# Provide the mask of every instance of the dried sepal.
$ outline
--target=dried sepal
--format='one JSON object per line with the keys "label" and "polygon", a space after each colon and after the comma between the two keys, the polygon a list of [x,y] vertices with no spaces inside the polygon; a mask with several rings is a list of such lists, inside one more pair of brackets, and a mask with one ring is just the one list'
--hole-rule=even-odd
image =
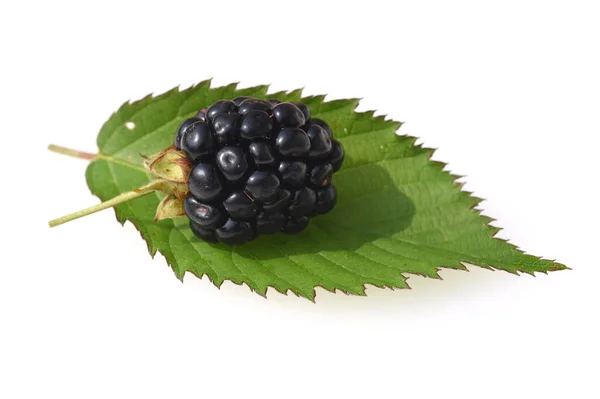
{"label": "dried sepal", "polygon": [[172,182],[177,183],[186,184],[191,167],[191,163],[187,158],[184,152],[177,150],[172,146],[160,152],[148,157],[144,157],[143,164],[146,169],[156,177]]}
{"label": "dried sepal", "polygon": [[185,216],[185,214],[183,206],[183,202],[177,198],[173,195],[167,195],[158,205],[154,220],[157,222],[164,219],[168,219],[183,216]]}

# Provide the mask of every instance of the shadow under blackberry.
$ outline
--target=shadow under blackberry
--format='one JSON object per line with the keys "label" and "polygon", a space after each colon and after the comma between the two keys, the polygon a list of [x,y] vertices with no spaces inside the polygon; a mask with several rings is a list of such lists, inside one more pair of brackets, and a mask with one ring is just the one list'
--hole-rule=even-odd
{"label": "shadow under blackberry", "polygon": [[[415,205],[405,194],[398,190],[388,172],[378,165],[365,165],[360,167],[341,171],[336,174],[333,180],[338,192],[338,204],[329,214],[311,218],[309,225],[304,231],[295,235],[286,235],[279,233],[271,235],[262,235],[255,240],[234,248],[237,254],[260,260],[266,260],[286,256],[315,253],[323,251],[354,251],[366,243],[401,232],[411,225],[415,210]],[[363,174],[369,178],[358,179],[356,174]],[[211,244],[217,246],[226,247],[222,244]]]}

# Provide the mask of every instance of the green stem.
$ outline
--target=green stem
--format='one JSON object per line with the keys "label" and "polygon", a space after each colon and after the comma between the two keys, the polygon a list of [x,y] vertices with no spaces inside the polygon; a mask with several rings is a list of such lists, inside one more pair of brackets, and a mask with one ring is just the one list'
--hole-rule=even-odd
{"label": "green stem", "polygon": [[163,180],[155,180],[146,185],[125,193],[120,194],[109,200],[83,210],[55,219],[48,223],[50,227],[54,227],[82,217],[98,212],[105,209],[113,207],[120,204],[146,195],[156,191],[163,191],[168,183]]}
{"label": "green stem", "polygon": [[96,154],[79,151],[60,146],[51,144],[48,147],[49,150],[57,153],[77,158],[87,160],[91,160],[95,159],[98,155]]}
{"label": "green stem", "polygon": [[121,159],[115,158],[111,156],[107,156],[100,153],[96,154],[75,150],[60,146],[54,145],[49,145],[48,148],[50,151],[64,155],[70,156],[76,158],[85,160],[92,161],[100,159],[115,163],[143,172],[148,172],[145,168],[126,161]]}

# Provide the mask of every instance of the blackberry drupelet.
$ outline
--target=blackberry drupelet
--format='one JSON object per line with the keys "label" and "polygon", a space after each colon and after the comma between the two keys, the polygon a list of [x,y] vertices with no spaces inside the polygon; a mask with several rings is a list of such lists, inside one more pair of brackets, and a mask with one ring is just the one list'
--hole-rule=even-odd
{"label": "blackberry drupelet", "polygon": [[189,191],[184,202],[184,210],[190,221],[190,228],[197,237],[208,242],[220,242],[231,245],[243,244],[263,234],[295,234],[307,228],[311,217],[327,213],[333,209],[337,200],[337,192],[332,183],[333,175],[341,167],[345,153],[340,142],[332,138],[332,130],[323,120],[312,118],[309,107],[299,102],[292,103],[275,100],[265,101],[248,97],[238,97],[232,100],[220,100],[183,122],[175,134],[174,147],[186,153],[192,164],[187,185]]}

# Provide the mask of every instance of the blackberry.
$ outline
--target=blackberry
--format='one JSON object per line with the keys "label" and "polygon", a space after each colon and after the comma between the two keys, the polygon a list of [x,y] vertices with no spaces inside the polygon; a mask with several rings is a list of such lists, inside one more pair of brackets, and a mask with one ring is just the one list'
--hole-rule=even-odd
{"label": "blackberry", "polygon": [[232,193],[223,203],[225,209],[230,216],[231,217],[237,220],[245,220],[253,218],[256,214],[258,210],[258,207],[253,198],[245,192],[241,191],[237,191]]}
{"label": "blackberry", "polygon": [[331,137],[326,130],[322,127],[318,125],[312,125],[305,131],[310,140],[309,157],[312,160],[322,159],[327,157],[331,153],[333,146],[332,142]]}
{"label": "blackberry", "polygon": [[250,144],[248,148],[249,152],[257,166],[264,165],[272,165],[275,161],[275,157],[272,152],[271,147],[267,142],[255,141]]}
{"label": "blackberry", "polygon": [[314,212],[318,214],[325,214],[332,210],[335,205],[337,201],[337,193],[334,185],[330,185],[325,188],[316,191],[317,199],[316,203],[313,209]]}
{"label": "blackberry", "polygon": [[285,234],[296,234],[302,231],[308,226],[309,222],[309,218],[307,216],[303,216],[298,218],[288,218],[283,226],[282,231]]}
{"label": "blackberry", "polygon": [[196,114],[195,118],[200,119],[198,120],[206,121],[206,109],[202,109]]}
{"label": "blackberry", "polygon": [[182,133],[181,142],[181,149],[186,152],[189,158],[193,160],[201,157],[210,153],[214,146],[213,137],[209,125],[201,120],[192,124]]}
{"label": "blackberry", "polygon": [[333,133],[331,129],[327,123],[320,119],[316,118],[312,118],[307,124],[306,128],[308,129],[310,127],[315,125],[318,126],[322,127],[326,132],[331,139],[333,137]]}
{"label": "blackberry", "polygon": [[254,238],[255,234],[250,223],[242,221],[236,221],[232,219],[228,219],[222,227],[216,229],[216,235],[219,241],[231,245],[237,245],[245,243]]}
{"label": "blackberry", "polygon": [[264,211],[269,212],[276,212],[285,211],[290,205],[292,201],[291,195],[290,191],[286,190],[282,190],[279,195],[278,198],[270,202],[264,203],[262,207]]}
{"label": "blackberry", "polygon": [[189,219],[196,223],[199,227],[207,229],[219,227],[224,223],[224,215],[219,208],[213,205],[202,203],[192,196],[189,193],[184,202],[184,210]]}
{"label": "blackberry", "polygon": [[218,116],[223,114],[227,114],[235,112],[237,107],[233,101],[227,100],[220,100],[211,105],[206,111],[206,120],[211,123]]}
{"label": "blackberry", "polygon": [[307,168],[305,163],[298,161],[284,161],[280,163],[278,170],[284,184],[293,187],[300,187],[304,184],[306,177]]}
{"label": "blackberry", "polygon": [[196,118],[190,118],[184,121],[180,126],[177,131],[174,141],[174,145],[177,150],[181,150],[181,140],[184,133],[186,131],[194,124],[201,121],[201,119],[194,117]]}
{"label": "blackberry", "polygon": [[290,216],[294,217],[298,217],[310,215],[316,202],[317,197],[315,192],[311,189],[307,187],[303,187],[295,193],[295,196],[293,201],[289,208],[289,212]]}
{"label": "blackberry", "polygon": [[250,110],[242,118],[240,130],[242,138],[251,140],[259,138],[266,138],[273,129],[273,125],[272,120],[269,114],[260,110]]}
{"label": "blackberry", "polygon": [[257,217],[257,234],[273,234],[279,232],[284,227],[286,220],[285,214],[279,212],[273,213],[262,211]]}
{"label": "blackberry", "polygon": [[280,127],[299,127],[305,124],[306,119],[304,113],[295,105],[291,103],[278,103],[273,109],[273,114]]}
{"label": "blackberry", "polygon": [[188,188],[190,193],[196,198],[202,201],[213,201],[220,197],[223,189],[222,180],[215,166],[205,163],[198,163],[191,170],[188,180]]}
{"label": "blackberry", "polygon": [[345,154],[342,145],[337,140],[333,140],[332,151],[329,157],[329,160],[333,168],[333,172],[337,172],[340,169],[344,159]]}
{"label": "blackberry", "polygon": [[317,165],[311,169],[309,177],[309,181],[312,186],[319,188],[328,186],[331,182],[332,177],[333,173],[333,166],[328,162]]}
{"label": "blackberry", "polygon": [[211,229],[207,229],[203,228],[196,223],[194,221],[190,220],[190,228],[195,235],[199,238],[205,241],[210,242],[216,242],[218,241],[215,233],[215,230]]}
{"label": "blackberry", "polygon": [[303,157],[307,155],[310,149],[311,143],[307,134],[300,128],[289,128],[283,128],[278,134],[275,143],[275,145],[280,154],[284,156],[297,157]]}
{"label": "blackberry", "polygon": [[247,170],[248,166],[244,152],[242,148],[238,146],[227,146],[218,151],[216,158],[216,162],[225,178],[230,181],[236,181],[243,177]]}
{"label": "blackberry", "polygon": [[269,102],[253,99],[246,99],[239,105],[238,112],[240,115],[244,115],[251,111],[263,111],[268,113],[272,113],[272,106]]}
{"label": "blackberry", "polygon": [[311,115],[310,110],[304,103],[298,102],[293,102],[292,104],[296,105],[297,108],[301,111],[304,116],[305,121],[309,121],[311,119]]}
{"label": "blackberry", "polygon": [[271,100],[265,101],[248,97],[238,97],[233,100],[220,100],[183,122],[175,134],[174,147],[186,153],[192,164],[187,183],[188,193],[183,203],[185,213],[190,220],[190,228],[197,237],[208,242],[220,242],[231,245],[243,244],[263,234],[295,234],[307,228],[311,217],[327,213],[333,209],[337,200],[337,192],[332,183],[333,175],[341,167],[345,153],[340,142],[334,139],[331,129],[325,121],[311,117],[311,111],[305,104]]}
{"label": "blackberry", "polygon": [[213,123],[214,135],[217,143],[221,145],[234,144],[239,137],[239,124],[240,116],[235,113],[231,114],[222,114],[214,118]]}
{"label": "blackberry", "polygon": [[248,99],[252,99],[251,97],[245,96],[240,96],[238,97],[237,97],[232,100],[233,102],[236,106],[240,106],[242,102]]}
{"label": "blackberry", "polygon": [[248,179],[246,183],[246,190],[257,202],[268,202],[278,197],[280,188],[280,181],[276,175],[270,172],[264,171],[255,171]]}

